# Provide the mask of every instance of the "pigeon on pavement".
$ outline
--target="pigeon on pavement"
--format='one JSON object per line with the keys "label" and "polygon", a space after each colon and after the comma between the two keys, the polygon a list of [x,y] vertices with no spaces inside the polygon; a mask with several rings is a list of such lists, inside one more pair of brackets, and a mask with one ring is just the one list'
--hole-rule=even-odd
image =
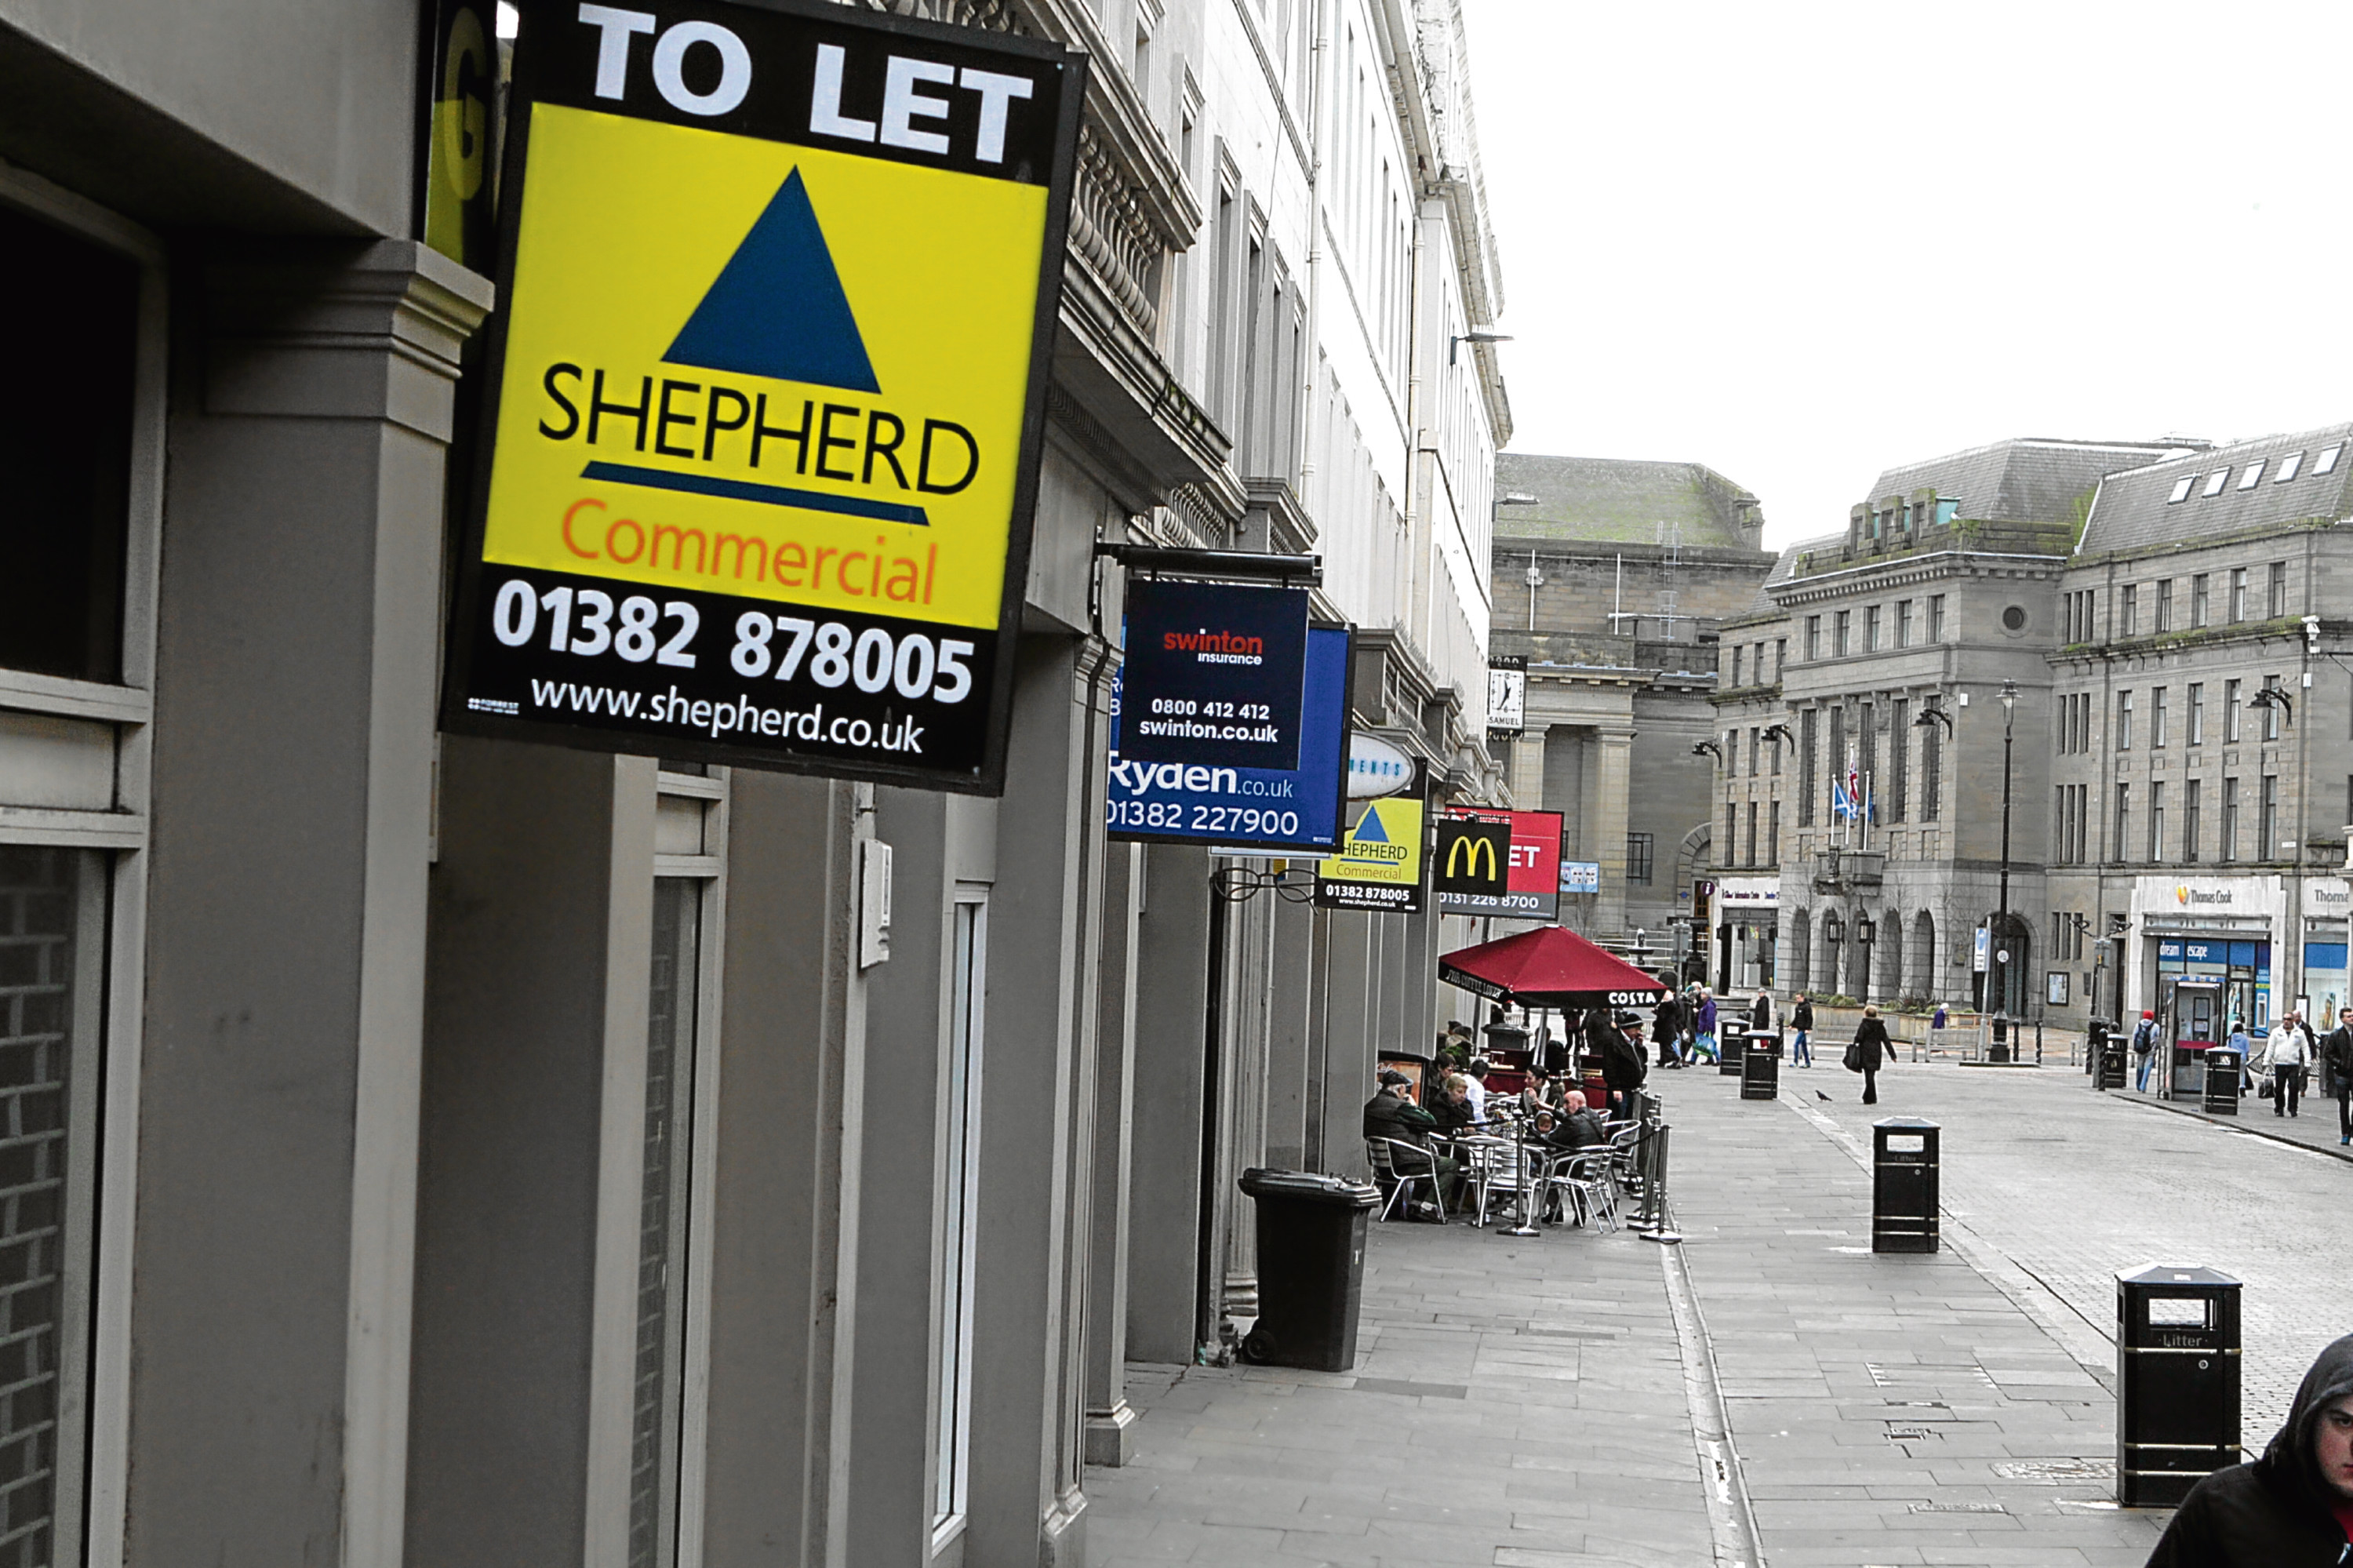
{"label": "pigeon on pavement", "polygon": [[1817,1089],[1815,1093],[1817,1098],[1825,1103],[1831,1103],[1831,1097]]}

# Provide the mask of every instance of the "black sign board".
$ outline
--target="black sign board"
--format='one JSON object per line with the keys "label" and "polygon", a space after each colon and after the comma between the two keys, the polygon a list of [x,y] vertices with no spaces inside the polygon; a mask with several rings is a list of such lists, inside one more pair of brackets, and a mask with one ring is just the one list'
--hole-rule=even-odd
{"label": "black sign board", "polygon": [[1303,589],[1137,578],[1129,585],[1126,608],[1126,653],[1123,674],[1121,755],[1126,760],[1289,770],[1298,767],[1310,595]]}
{"label": "black sign board", "polygon": [[1511,828],[1508,817],[1481,818],[1442,815],[1437,821],[1431,868],[1431,887],[1439,895],[1501,900],[1508,890],[1508,876],[1511,861]]}

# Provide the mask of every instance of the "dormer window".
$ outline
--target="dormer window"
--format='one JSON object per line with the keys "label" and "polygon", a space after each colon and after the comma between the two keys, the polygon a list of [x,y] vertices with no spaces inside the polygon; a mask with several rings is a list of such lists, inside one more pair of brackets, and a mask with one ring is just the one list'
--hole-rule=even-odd
{"label": "dormer window", "polygon": [[2265,466],[2265,460],[2258,460],[2244,470],[2236,488],[2240,493],[2255,489],[2260,483]]}
{"label": "dormer window", "polygon": [[2187,500],[2197,482],[2195,475],[2182,477],[2175,483],[2168,496],[2168,504],[2179,503]]}
{"label": "dormer window", "polygon": [[2201,492],[2202,498],[2212,498],[2221,493],[2227,484],[2232,470],[2226,467],[2210,474]]}
{"label": "dormer window", "polygon": [[2316,477],[2332,472],[2344,449],[2342,441],[2323,450],[2316,458],[2313,471]]}
{"label": "dormer window", "polygon": [[2274,484],[2288,482],[2296,477],[2304,459],[2305,453],[2299,450],[2289,455],[2282,461],[2274,480]]}

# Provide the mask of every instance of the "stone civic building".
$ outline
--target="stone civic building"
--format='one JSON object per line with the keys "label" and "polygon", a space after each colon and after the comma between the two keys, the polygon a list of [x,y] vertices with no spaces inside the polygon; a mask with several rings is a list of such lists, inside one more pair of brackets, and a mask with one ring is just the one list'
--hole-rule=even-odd
{"label": "stone civic building", "polygon": [[[1726,623],[1720,652],[1717,904],[1718,980],[1890,1002],[1984,1004],[2071,1024],[2156,1004],[2174,976],[2208,973],[2228,980],[2232,1009],[2255,1023],[2305,994],[2325,1013],[2344,1000],[2344,822],[2353,785],[2353,730],[2337,622],[2321,612],[2353,546],[2333,525],[2348,514],[2343,427],[2218,448],[2183,439],[2137,444],[2017,440],[1887,471],[1839,534],[1786,549],[1753,613]],[[2009,795],[2008,926],[1993,930],[2002,900],[2005,748]]]}
{"label": "stone civic building", "polygon": [[1763,518],[1757,497],[1704,465],[1504,453],[1497,458],[1492,652],[1527,660],[1525,731],[1502,746],[1516,805],[1564,813],[1563,860],[1599,864],[1599,892],[1563,897],[1563,922],[1614,946],[1665,957],[1687,942],[1694,882],[1711,860],[1708,774],[1692,750],[1711,735],[1718,625],[1751,609],[1773,557],[1760,546]]}

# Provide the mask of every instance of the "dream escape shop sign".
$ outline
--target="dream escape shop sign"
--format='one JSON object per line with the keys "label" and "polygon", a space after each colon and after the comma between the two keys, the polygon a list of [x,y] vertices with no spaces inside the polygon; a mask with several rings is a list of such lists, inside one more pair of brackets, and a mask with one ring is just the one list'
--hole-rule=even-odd
{"label": "dream escape shop sign", "polygon": [[814,4],[692,2],[650,6],[566,3],[527,7],[517,48],[499,284],[476,514],[461,565],[443,719],[454,730],[991,793],[1002,789],[1015,636],[1025,577],[1084,63],[1053,45]]}

